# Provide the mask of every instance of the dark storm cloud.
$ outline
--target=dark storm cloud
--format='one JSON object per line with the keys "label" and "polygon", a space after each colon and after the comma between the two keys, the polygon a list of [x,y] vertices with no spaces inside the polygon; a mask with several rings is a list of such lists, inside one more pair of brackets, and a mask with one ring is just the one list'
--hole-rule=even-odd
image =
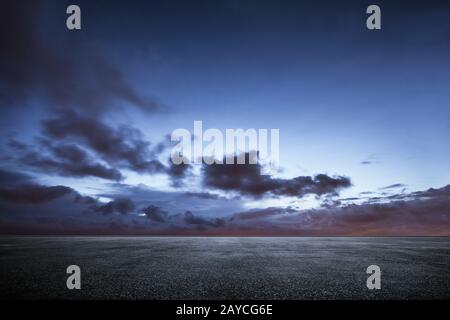
{"label": "dark storm cloud", "polygon": [[15,204],[36,204],[48,202],[57,199],[74,192],[74,190],[68,187],[62,186],[44,186],[36,184],[23,184],[12,187],[0,187],[0,198],[1,200]]}
{"label": "dark storm cloud", "polygon": [[[118,194],[113,200],[104,204],[93,198],[82,196],[70,188],[62,186],[44,186],[33,183],[32,179],[21,173],[0,174],[0,181],[6,182],[0,186],[0,207],[2,224],[1,230],[21,230],[27,233],[50,233],[64,230],[75,234],[79,232],[89,234],[90,232],[128,234],[177,234],[203,232],[210,234],[294,235],[325,236],[355,235],[448,235],[450,224],[450,185],[439,189],[431,189],[410,193],[406,199],[384,202],[387,198],[380,197],[378,202],[367,202],[360,204],[326,206],[316,209],[301,210],[290,207],[286,208],[271,207],[246,211],[238,211],[227,219],[204,214],[196,215],[190,211],[170,216],[166,207],[154,204],[146,205],[141,211],[147,216],[141,219],[136,214],[136,203],[142,204]],[[17,216],[26,217],[25,222]],[[6,188],[5,183],[12,185]],[[31,203],[33,210],[29,212]],[[145,222],[159,222],[154,224]],[[17,177],[18,182],[13,184]]]}
{"label": "dark storm cloud", "polygon": [[[350,178],[341,176],[331,177],[324,174],[319,174],[315,176],[301,176],[290,179],[280,179],[261,174],[261,166],[259,163],[253,164],[249,164],[249,153],[245,153],[246,160],[245,164],[237,164],[237,156],[234,157],[234,164],[212,164],[203,166],[203,182],[205,187],[211,187],[227,191],[235,191],[244,195],[248,195],[258,197],[268,194],[279,196],[291,196],[302,197],[307,194],[311,194],[320,195],[337,193],[341,188],[345,188],[351,186]],[[225,163],[225,157],[222,162]]]}
{"label": "dark storm cloud", "polygon": [[149,219],[155,222],[163,223],[167,221],[168,219],[168,212],[157,206],[151,205],[141,210],[146,216]]}
{"label": "dark storm cloud", "polygon": [[75,196],[74,202],[77,203],[85,205],[92,205],[90,206],[97,204],[97,200],[89,196],[83,196],[77,193]]}
{"label": "dark storm cloud", "polygon": [[13,149],[20,151],[22,151],[26,150],[28,146],[25,144],[12,138],[8,141],[8,146]]}
{"label": "dark storm cloud", "polygon": [[379,161],[380,155],[376,154],[371,154],[364,160],[359,163],[363,165],[368,165],[380,163],[380,159]]}
{"label": "dark storm cloud", "polygon": [[437,191],[430,199],[400,200],[387,203],[367,203],[360,205],[349,205],[326,212],[317,212],[310,215],[311,220],[311,224],[318,226],[320,224],[325,226],[325,222],[328,221],[328,232],[342,233],[359,235],[414,235],[437,234],[448,233],[450,225],[450,189],[448,186],[440,190],[446,192],[441,194]]}
{"label": "dark storm cloud", "polygon": [[398,183],[396,184],[389,185],[381,188],[379,189],[381,190],[385,190],[398,188],[402,188],[406,187],[406,185]]}
{"label": "dark storm cloud", "polygon": [[[133,211],[135,207],[134,203],[130,199],[118,197],[108,203],[104,204],[89,196],[83,196],[73,189],[69,187],[60,185],[54,186],[48,186],[39,184],[31,177],[23,173],[11,171],[10,172],[0,169],[0,200],[13,204],[19,205],[26,204],[40,204],[52,201],[69,195],[71,204],[76,203],[85,206],[83,211],[88,212],[99,212],[105,214],[110,214],[116,212],[123,214]],[[63,207],[60,211],[64,211]]]}
{"label": "dark storm cloud", "polygon": [[[0,232],[6,234],[78,234],[125,233],[131,230],[128,221],[132,219],[129,213],[133,212],[135,205],[130,199],[118,196],[108,203],[102,203],[91,197],[81,195],[72,188],[64,186],[47,186],[39,184],[26,174],[14,172],[8,173],[0,169]],[[143,226],[134,226],[135,231]]]}
{"label": "dark storm cloud", "polygon": [[356,197],[351,197],[347,198],[343,198],[339,199],[341,201],[351,201],[360,200],[360,198]]}
{"label": "dark storm cloud", "polygon": [[184,180],[192,175],[192,166],[188,164],[175,165],[170,160],[167,166],[156,158],[168,148],[167,139],[153,146],[146,140],[141,131],[130,126],[122,126],[114,127],[98,117],[83,115],[73,110],[54,112],[52,117],[42,122],[42,135],[36,139],[36,146],[31,146],[16,140],[10,140],[9,146],[14,152],[12,157],[27,165],[43,170],[49,173],[56,173],[61,175],[78,177],[91,176],[112,180],[121,181],[123,177],[119,169],[128,169],[139,173],[154,174],[160,173],[168,175],[172,186],[178,188],[184,186]]}
{"label": "dark storm cloud", "polygon": [[18,157],[20,162],[38,169],[49,174],[57,174],[62,176],[81,177],[92,176],[112,180],[120,180],[124,178],[118,169],[111,168],[94,160],[85,150],[74,144],[56,144],[49,141],[41,141],[40,146],[40,150],[30,147]]}
{"label": "dark storm cloud", "polygon": [[76,191],[69,187],[59,185],[57,186],[47,186],[38,184],[32,177],[24,173],[15,171],[7,171],[0,168],[0,200],[13,204],[21,205],[22,204],[36,204],[45,203],[71,194],[77,197],[78,193]]}
{"label": "dark storm cloud", "polygon": [[[3,88],[0,100],[3,106],[21,105],[30,98],[41,97],[49,101],[53,107],[69,107],[82,109],[86,112],[98,113],[108,109],[120,107],[120,102],[125,102],[148,111],[165,108],[156,98],[144,98],[128,83],[124,74],[114,65],[106,60],[105,56],[91,48],[83,48],[77,41],[78,37],[55,33],[51,40],[40,35],[45,33],[40,27],[45,25],[45,3],[26,1],[9,1],[3,4],[0,13],[0,37],[2,45],[0,52],[0,83]],[[74,43],[69,41],[74,39],[78,46],[78,50],[70,50]]]}
{"label": "dark storm cloud", "polygon": [[[242,212],[233,216],[234,226],[258,229],[270,228],[273,222],[267,218],[277,218],[277,225],[280,229],[279,234],[315,235],[320,236],[328,235],[332,236],[347,235],[412,235],[439,235],[448,236],[450,224],[450,185],[442,188],[411,193],[408,200],[401,200],[386,202],[355,204],[306,210],[296,212],[289,208],[271,208]],[[253,220],[249,226],[245,221],[249,219]],[[378,200],[386,200],[381,198]]]}
{"label": "dark storm cloud", "polygon": [[207,192],[186,192],[183,194],[189,197],[194,197],[202,199],[209,200],[225,199],[225,198],[218,195]]}
{"label": "dark storm cloud", "polygon": [[334,208],[340,206],[342,203],[341,199],[334,199],[330,197],[326,197],[320,204],[320,207],[323,208]]}
{"label": "dark storm cloud", "polygon": [[[437,189],[433,188],[430,188],[424,191],[419,191],[408,193],[404,192],[403,188],[401,193],[394,194],[384,193],[380,196],[364,198],[360,199],[367,199],[366,202],[369,203],[374,203],[392,201],[400,201],[423,200],[432,199],[438,197],[450,197],[450,185],[442,188]],[[391,186],[393,189],[403,187],[403,185],[393,185],[393,187]]]}
{"label": "dark storm cloud", "polygon": [[412,196],[417,199],[429,198],[433,198],[440,197],[450,199],[450,185],[448,185],[440,189],[430,188],[424,191],[419,191],[411,193]]}
{"label": "dark storm cloud", "polygon": [[178,188],[184,186],[184,180],[192,174],[192,165],[188,163],[182,163],[177,165],[172,162],[170,158],[169,160],[169,165],[166,171],[173,187]]}
{"label": "dark storm cloud", "polygon": [[219,218],[212,219],[208,219],[196,216],[190,211],[186,211],[184,214],[184,222],[189,225],[194,225],[202,229],[206,227],[211,227],[215,228],[222,227],[225,225],[225,221],[223,219]]}
{"label": "dark storm cloud", "polygon": [[11,151],[5,159],[18,162],[41,170],[51,174],[58,174],[62,176],[81,177],[87,177],[91,176],[111,180],[119,181],[124,178],[119,169],[127,169],[138,173],[153,174],[167,174],[173,187],[180,187],[184,185],[184,180],[192,174],[190,164],[174,165],[170,160],[168,165],[162,163],[158,158],[168,147],[166,141],[153,145],[146,139],[140,130],[127,125],[113,126],[100,118],[88,115],[84,115],[74,110],[53,112],[51,117],[42,121],[41,135],[36,138],[33,146],[11,138],[8,144]]}
{"label": "dark storm cloud", "polygon": [[294,213],[297,211],[291,208],[286,208],[268,207],[270,208],[260,209],[256,209],[248,211],[241,212],[236,214],[233,217],[233,221],[235,217],[236,218],[243,220],[266,218],[272,216],[277,216],[277,215]]}
{"label": "dark storm cloud", "polygon": [[105,215],[109,215],[114,213],[127,214],[133,212],[136,207],[132,200],[127,198],[117,198],[105,204],[100,205],[98,204],[91,207],[91,208],[94,212],[98,212],[103,214]]}
{"label": "dark storm cloud", "polygon": [[137,172],[155,173],[164,171],[164,167],[158,160],[151,159],[154,155],[149,149],[149,143],[143,137],[141,132],[134,128],[127,126],[122,126],[116,129],[97,118],[82,115],[72,111],[59,112],[57,117],[44,121],[43,125],[45,133],[47,137],[60,140],[67,139],[77,141],[94,151],[105,161],[109,163],[128,168]]}
{"label": "dark storm cloud", "polygon": [[[95,177],[118,181],[124,179],[119,169],[128,169],[141,173],[166,173],[171,171],[159,161],[152,156],[156,153],[164,151],[166,145],[161,143],[150,150],[149,143],[144,140],[139,131],[128,126],[116,128],[110,126],[103,121],[106,111],[117,110],[125,103],[147,111],[166,109],[156,98],[141,96],[127,80],[125,74],[88,40],[83,32],[71,33],[66,30],[63,23],[60,28],[54,29],[55,19],[66,19],[64,14],[55,16],[55,12],[61,9],[61,14],[65,12],[65,5],[23,1],[5,2],[0,13],[0,38],[2,45],[0,52],[0,100],[1,108],[18,108],[24,106],[30,101],[46,108],[55,116],[44,123],[44,138],[46,146],[41,141],[35,146],[15,140],[9,141],[9,146],[13,152],[6,155],[3,159],[35,168],[37,173],[57,174],[62,176],[79,177]],[[182,183],[179,174],[173,178],[174,183]],[[48,37],[48,30],[52,30],[51,38]]]}
{"label": "dark storm cloud", "polygon": [[9,170],[7,170],[0,168],[0,187],[4,187],[4,186],[8,187],[14,185],[25,183],[32,181],[31,177],[23,173]]}

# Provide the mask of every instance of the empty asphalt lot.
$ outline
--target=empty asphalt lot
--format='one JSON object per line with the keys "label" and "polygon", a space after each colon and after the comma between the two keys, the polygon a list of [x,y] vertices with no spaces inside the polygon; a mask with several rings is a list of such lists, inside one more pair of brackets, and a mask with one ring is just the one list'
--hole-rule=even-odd
{"label": "empty asphalt lot", "polygon": [[[7,299],[450,299],[450,238],[316,238],[162,237],[0,237],[0,299]],[[381,268],[381,290],[368,290],[366,286],[366,268],[373,263]],[[81,290],[67,290],[66,285],[66,267],[74,264],[81,268]]]}

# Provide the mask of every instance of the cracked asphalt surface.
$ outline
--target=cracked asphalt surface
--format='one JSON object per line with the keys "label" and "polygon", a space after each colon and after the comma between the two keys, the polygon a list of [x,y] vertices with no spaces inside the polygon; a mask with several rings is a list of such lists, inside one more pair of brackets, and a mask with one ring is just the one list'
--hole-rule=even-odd
{"label": "cracked asphalt surface", "polygon": [[[450,238],[325,238],[191,237],[0,237],[0,299],[7,299],[450,299]],[[66,268],[73,264],[81,266],[81,290],[67,290],[66,285]],[[366,286],[366,268],[373,263],[381,268],[381,290],[368,290]]]}

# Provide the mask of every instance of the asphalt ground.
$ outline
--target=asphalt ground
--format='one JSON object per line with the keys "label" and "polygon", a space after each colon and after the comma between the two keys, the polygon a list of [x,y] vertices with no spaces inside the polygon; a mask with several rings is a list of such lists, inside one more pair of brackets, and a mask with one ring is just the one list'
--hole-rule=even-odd
{"label": "asphalt ground", "polygon": [[[450,299],[450,238],[422,238],[389,237],[383,238],[333,238],[183,237],[0,237],[0,299],[7,299]],[[69,290],[66,286],[66,268],[70,265],[78,265],[81,270],[81,290]],[[369,290],[366,285],[367,275],[366,270],[369,265],[378,265],[381,270],[381,290]]]}

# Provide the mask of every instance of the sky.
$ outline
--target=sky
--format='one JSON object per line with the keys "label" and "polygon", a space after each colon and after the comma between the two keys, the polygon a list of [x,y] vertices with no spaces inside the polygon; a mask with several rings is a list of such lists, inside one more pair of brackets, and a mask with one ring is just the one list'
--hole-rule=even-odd
{"label": "sky", "polygon": [[[366,29],[366,9],[373,1],[220,1],[76,1],[81,10],[81,30],[66,29],[66,8],[72,1],[7,1],[0,14],[0,115],[0,234],[110,234],[153,235],[310,236],[450,235],[450,90],[450,4],[445,1],[376,1],[381,10],[381,30]],[[188,164],[177,166],[170,161],[170,134],[179,127],[192,131],[195,120],[202,120],[204,129],[280,129],[279,170],[271,175],[262,174],[263,164],[227,165]]]}

